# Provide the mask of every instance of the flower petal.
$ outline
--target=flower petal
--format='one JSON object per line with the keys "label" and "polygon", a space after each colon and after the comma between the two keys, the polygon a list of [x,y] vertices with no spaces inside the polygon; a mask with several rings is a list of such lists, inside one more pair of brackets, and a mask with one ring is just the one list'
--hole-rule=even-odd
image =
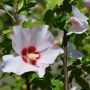
{"label": "flower petal", "polygon": [[34,66],[23,62],[21,57],[19,56],[15,57],[12,55],[6,55],[2,57],[4,58],[3,59],[5,64],[3,69],[1,70],[4,72],[9,72],[10,74],[10,72],[14,73],[18,75],[21,75],[25,73],[26,72],[28,72],[33,71],[38,72],[39,77],[43,77],[45,73],[45,69],[49,66],[48,64],[38,63],[37,62],[37,66]]}
{"label": "flower petal", "polygon": [[12,37],[12,45],[14,50],[19,54],[21,54],[21,50],[26,47],[27,47],[27,46],[31,39],[31,31],[27,28],[23,28],[20,26],[14,26],[13,29],[14,31]]}
{"label": "flower petal", "polygon": [[41,67],[38,68],[38,74],[40,78],[44,76],[46,68],[50,65],[47,64],[39,63],[37,64]]}
{"label": "flower petal", "polygon": [[37,61],[39,62],[40,61],[41,62],[45,64],[50,64],[54,63],[55,60],[58,55],[64,53],[64,51],[60,48],[54,45],[41,52],[41,56],[40,60]]}
{"label": "flower petal", "polygon": [[12,55],[7,55],[3,56],[3,59],[5,63],[4,68],[1,70],[4,72],[12,72],[18,75],[21,75],[26,72],[33,71],[37,71],[37,67],[24,62],[23,62],[21,57],[19,56],[15,57]]}
{"label": "flower petal", "polygon": [[83,0],[83,3],[85,7],[90,8],[90,0]]}
{"label": "flower petal", "polygon": [[75,17],[81,21],[87,21],[88,19],[84,14],[79,11],[79,9],[74,6],[72,6],[72,10]]}
{"label": "flower petal", "polygon": [[36,27],[31,29],[25,28],[20,27],[22,26],[17,26],[13,27],[14,31],[13,35],[12,36],[12,42],[14,50],[19,54],[20,54],[22,49],[26,47],[33,46],[35,46],[36,47],[38,51],[42,50],[48,47],[50,47],[48,46],[52,44],[54,39],[53,40],[53,36],[48,30],[47,31],[48,27],[47,25],[43,25],[43,26]]}
{"label": "flower petal", "polygon": [[67,52],[68,56],[72,56],[76,58],[77,59],[83,60],[81,59],[84,57],[83,53],[82,53],[75,48],[76,47],[71,44],[70,45],[69,43]]}
{"label": "flower petal", "polygon": [[78,34],[84,33],[88,28],[88,21],[87,23],[88,18],[83,14],[75,7],[73,6],[72,8],[74,16],[69,19],[69,23],[70,21],[72,25],[71,26],[69,29],[69,32],[66,34],[69,35],[73,33]]}
{"label": "flower petal", "polygon": [[83,26],[81,26],[77,23],[79,22],[75,23],[72,23],[72,26],[70,27],[68,32],[67,35],[69,35],[73,33],[78,34],[84,33],[88,28],[88,24],[86,22],[82,22]]}
{"label": "flower petal", "polygon": [[48,25],[42,25],[44,26],[40,26],[38,27],[32,28],[31,32],[32,34],[32,41],[31,41],[33,44],[33,46],[34,44],[37,49],[37,51],[40,51],[47,48],[51,45],[52,45],[52,44],[54,41],[53,35],[48,31]]}

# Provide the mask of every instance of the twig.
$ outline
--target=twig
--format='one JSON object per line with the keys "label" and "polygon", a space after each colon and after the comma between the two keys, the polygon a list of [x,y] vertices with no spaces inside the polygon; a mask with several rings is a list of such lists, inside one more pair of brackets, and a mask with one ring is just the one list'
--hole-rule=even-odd
{"label": "twig", "polygon": [[[66,36],[67,32],[68,31],[64,30],[64,36],[63,40],[64,50],[64,57],[63,61],[64,71],[64,90],[69,90],[68,87],[68,75],[67,62],[67,46],[68,42],[68,38],[67,34]],[[63,5],[63,15],[66,16],[67,9],[69,5],[68,3],[69,1],[68,0],[64,0]]]}
{"label": "twig", "polygon": [[15,24],[18,25],[19,25],[19,22],[17,14],[18,8],[18,0],[14,0],[14,12]]}
{"label": "twig", "polygon": [[25,79],[25,83],[27,88],[27,90],[30,90],[30,77],[33,75],[29,73],[26,73],[21,76],[21,77]]}
{"label": "twig", "polygon": [[26,87],[27,85],[27,90],[30,90],[30,85],[29,78],[27,77],[25,77]]}
{"label": "twig", "polygon": [[13,16],[2,6],[0,6],[1,8],[2,9],[11,17],[14,22],[15,22],[15,20]]}
{"label": "twig", "polygon": [[67,36],[65,30],[64,32],[64,40],[63,38],[64,42],[64,57],[63,61],[64,69],[64,90],[68,90],[68,75],[67,62],[67,44],[68,40],[67,42]]}

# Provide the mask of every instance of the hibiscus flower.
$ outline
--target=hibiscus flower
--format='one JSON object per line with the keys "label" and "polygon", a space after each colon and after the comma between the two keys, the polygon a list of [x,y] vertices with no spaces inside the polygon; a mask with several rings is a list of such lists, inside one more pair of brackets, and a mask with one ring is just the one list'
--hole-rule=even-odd
{"label": "hibiscus flower", "polygon": [[77,9],[76,7],[72,6],[72,9],[74,16],[71,17],[68,22],[70,22],[71,26],[69,29],[69,32],[66,34],[69,35],[73,33],[78,34],[84,33],[88,28],[88,21],[87,23],[88,18]]}
{"label": "hibiscus flower", "polygon": [[63,50],[56,45],[54,43],[54,38],[52,34],[48,31],[48,26],[46,25],[44,25],[36,27],[29,29],[31,28],[24,28],[19,25],[13,27],[12,42],[13,49],[15,50],[18,55],[17,56],[13,55],[5,55],[4,54],[3,59],[5,63],[4,68],[1,70],[4,72],[12,72],[18,74],[16,75],[21,75],[25,73],[26,72],[31,72],[33,71],[38,73],[39,77],[43,77],[45,73],[45,69],[51,64],[54,63],[55,60],[58,55],[63,53]]}

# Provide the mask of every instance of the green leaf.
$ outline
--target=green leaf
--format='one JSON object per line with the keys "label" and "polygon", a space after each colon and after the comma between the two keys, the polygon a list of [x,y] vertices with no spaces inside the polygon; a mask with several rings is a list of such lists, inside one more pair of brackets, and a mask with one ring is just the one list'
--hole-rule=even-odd
{"label": "green leaf", "polygon": [[34,89],[32,88],[31,90],[35,90],[35,87],[38,87],[42,90],[52,90],[51,87],[51,86],[45,79],[41,78],[37,78],[33,79],[34,80],[30,83],[33,85],[35,85]]}
{"label": "green leaf", "polygon": [[4,0],[0,0],[0,3],[4,3],[6,1]]}
{"label": "green leaf", "polygon": [[75,0],[72,0],[68,3],[71,3]]}
{"label": "green leaf", "polygon": [[63,2],[63,0],[47,0],[46,8],[47,7],[46,9],[49,10],[49,9],[53,10],[57,4],[59,7]]}
{"label": "green leaf", "polygon": [[18,11],[22,8],[24,4],[24,0],[20,0],[20,2],[18,4]]}
{"label": "green leaf", "polygon": [[31,28],[42,25],[45,23],[42,21],[35,21],[37,22],[27,21],[29,22],[24,22],[23,25],[23,27],[27,28]]}
{"label": "green leaf", "polygon": [[10,76],[10,74],[8,73],[3,73],[0,78],[3,79],[1,78],[6,78]]}
{"label": "green leaf", "polygon": [[76,76],[75,79],[78,84],[85,90],[90,90],[89,84],[81,77],[80,76]]}
{"label": "green leaf", "polygon": [[2,34],[4,35],[12,32],[12,30],[6,30],[2,31]]}
{"label": "green leaf", "polygon": [[75,35],[74,43],[77,48],[81,46],[82,46],[82,42],[84,38],[85,40],[86,34],[87,33],[84,33],[80,35]]}
{"label": "green leaf", "polygon": [[89,75],[90,73],[90,66],[86,66],[88,67],[83,68]]}
{"label": "green leaf", "polygon": [[53,79],[51,80],[52,86],[53,84],[52,90],[63,90],[63,86],[64,86],[62,82],[62,81],[57,80]]}
{"label": "green leaf", "polygon": [[54,12],[50,10],[49,10],[45,13],[44,18],[44,20],[46,23],[47,24],[51,26],[52,26],[52,25],[54,21],[54,14],[53,16]]}
{"label": "green leaf", "polygon": [[33,73],[32,75],[32,79],[30,76],[30,81],[32,81],[36,78],[38,78],[38,77],[37,73]]}

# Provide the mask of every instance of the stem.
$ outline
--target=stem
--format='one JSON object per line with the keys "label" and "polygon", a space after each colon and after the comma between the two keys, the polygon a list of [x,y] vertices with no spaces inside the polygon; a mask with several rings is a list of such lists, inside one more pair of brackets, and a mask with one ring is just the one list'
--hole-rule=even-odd
{"label": "stem", "polygon": [[[63,40],[64,50],[64,57],[63,61],[64,71],[64,90],[69,90],[68,85],[68,74],[67,61],[67,49],[68,39],[69,39],[67,35],[66,36],[67,32],[68,31],[64,30],[64,36]],[[64,0],[62,10],[63,8],[63,15],[66,16],[66,13],[69,6],[69,2],[68,4],[69,1],[68,0]]]}
{"label": "stem", "polygon": [[23,77],[25,79],[25,83],[27,88],[27,90],[30,90],[30,79],[32,75],[33,74],[27,73],[26,73],[22,75],[22,79]]}
{"label": "stem", "polygon": [[13,16],[12,17],[12,13],[11,15],[3,6],[0,6],[1,8],[2,9],[11,17],[14,22],[15,22],[15,20]]}
{"label": "stem", "polygon": [[68,90],[68,75],[67,62],[67,41],[68,43],[67,38],[66,31],[64,31],[64,57],[63,61],[64,69],[64,90]]}
{"label": "stem", "polygon": [[15,24],[18,25],[19,25],[19,22],[17,14],[18,6],[18,0],[14,0],[14,12]]}
{"label": "stem", "polygon": [[27,90],[30,90],[30,83],[28,77],[25,77],[26,87],[27,85]]}

